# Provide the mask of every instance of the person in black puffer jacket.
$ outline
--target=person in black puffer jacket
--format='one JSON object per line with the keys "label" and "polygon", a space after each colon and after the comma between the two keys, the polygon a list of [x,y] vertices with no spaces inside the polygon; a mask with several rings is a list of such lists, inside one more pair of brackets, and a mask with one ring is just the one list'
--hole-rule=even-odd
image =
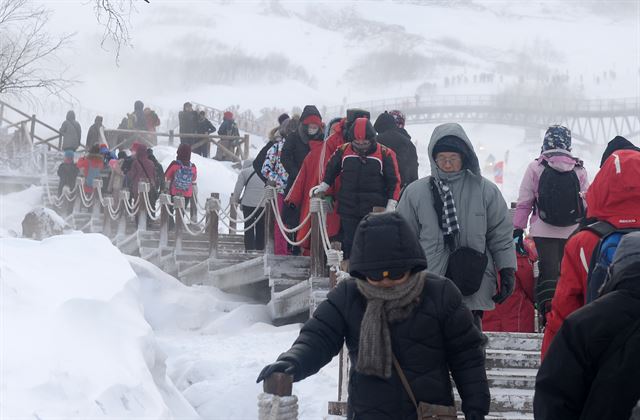
{"label": "person in black puffer jacket", "polygon": [[391,148],[396,154],[401,177],[401,187],[405,187],[418,178],[418,159],[415,145],[411,141],[410,137],[404,135],[397,126],[393,116],[386,111],[378,117],[374,124],[374,128],[378,133],[377,141],[381,144]]}
{"label": "person in black puffer jacket", "polygon": [[395,210],[400,192],[400,177],[395,154],[392,150],[376,142],[376,134],[369,120],[363,117],[356,119],[346,135],[347,143],[338,148],[327,164],[323,182],[314,190],[318,193],[325,193],[340,174],[341,184],[338,194],[338,212],[341,218],[342,240],[342,248],[345,260],[349,259],[350,250],[356,227],[362,218],[377,207],[391,211]]}
{"label": "person in black puffer jacket", "polygon": [[283,147],[281,160],[284,167],[289,175],[287,188],[285,190],[285,196],[291,188],[302,166],[304,159],[310,151],[309,140],[324,140],[324,135],[321,115],[316,106],[312,105],[306,105],[300,117],[300,123],[297,128],[297,131],[286,137],[285,143]]}
{"label": "person in black puffer jacket", "polygon": [[454,403],[450,373],[454,380],[462,400],[462,410],[467,420],[482,420],[489,410],[490,398],[480,331],[474,326],[472,314],[463,304],[460,292],[450,280],[427,272],[427,262],[421,246],[405,220],[397,212],[367,215],[357,229],[351,263],[351,278],[340,283],[317,308],[310,320],[305,323],[291,348],[260,373],[258,382],[277,372],[292,374],[294,381],[299,381],[316,373],[336,355],[346,343],[352,367],[349,376],[348,419],[367,420],[416,420],[416,410],[391,359],[396,357],[417,401],[432,404],[451,407]]}
{"label": "person in black puffer jacket", "polygon": [[609,278],[602,288],[601,297],[571,314],[564,322],[553,340],[537,374],[534,399],[534,417],[541,420],[553,419],[572,420],[629,419],[633,409],[640,397],[638,382],[640,375],[640,288],[640,232],[633,232],[625,235],[620,242],[615,253],[613,262],[609,269]]}

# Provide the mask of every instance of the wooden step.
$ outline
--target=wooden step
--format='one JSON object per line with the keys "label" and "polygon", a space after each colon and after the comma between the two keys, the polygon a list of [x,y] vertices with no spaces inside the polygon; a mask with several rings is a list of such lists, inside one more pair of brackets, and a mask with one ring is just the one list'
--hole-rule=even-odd
{"label": "wooden step", "polygon": [[486,351],[486,364],[488,369],[538,369],[540,365],[540,352],[536,351],[528,351],[504,350],[488,347]]}

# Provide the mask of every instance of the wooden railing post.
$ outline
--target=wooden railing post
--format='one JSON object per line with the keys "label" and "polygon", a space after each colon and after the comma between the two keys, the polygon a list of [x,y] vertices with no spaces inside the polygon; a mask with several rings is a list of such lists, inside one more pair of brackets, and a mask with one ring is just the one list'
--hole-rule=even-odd
{"label": "wooden railing post", "polygon": [[30,119],[30,132],[31,142],[33,143],[35,139],[35,131],[36,121],[36,116],[37,115],[33,114]]}
{"label": "wooden railing post", "polygon": [[230,216],[229,224],[230,228],[229,230],[229,234],[234,234],[236,233],[235,229],[237,229],[237,224],[235,220],[237,220],[237,205],[234,200],[235,199],[234,194],[235,193],[231,193],[229,202]]}
{"label": "wooden railing post", "polygon": [[311,247],[310,252],[310,277],[326,277],[326,272],[325,255],[320,230],[320,206],[325,205],[325,201],[320,198],[313,197],[310,204],[311,220],[311,226],[310,243]]}
{"label": "wooden railing post", "polygon": [[195,188],[193,194],[189,199],[190,205],[189,204],[190,210],[190,221],[195,225],[198,221],[198,209],[195,198],[195,193],[196,195]]}
{"label": "wooden railing post", "polygon": [[264,219],[265,239],[265,254],[275,255],[274,229],[274,218],[273,209],[271,205],[271,201],[275,199],[276,192],[274,187],[268,187],[266,191],[267,195],[267,201],[265,201]]}
{"label": "wooden railing post", "polygon": [[173,146],[174,144],[174,131],[172,128],[170,131],[169,129],[169,133],[168,142],[169,146]]}
{"label": "wooden railing post", "polygon": [[159,245],[161,249],[167,247],[168,245],[169,213],[167,207],[170,203],[170,196],[167,194],[160,194],[159,199],[160,213],[161,211],[160,222],[160,241]]}
{"label": "wooden railing post", "polygon": [[145,201],[144,193],[146,192],[148,193],[150,188],[150,184],[145,182],[139,182],[138,187],[138,198],[139,202],[137,215],[138,215],[137,225],[138,231],[147,231],[147,209]]}
{"label": "wooden railing post", "polygon": [[292,390],[293,376],[283,373],[277,372],[272,374],[263,381],[263,393],[258,396],[258,420],[282,419],[295,420],[298,418],[298,400],[296,396],[292,395]]}
{"label": "wooden railing post", "polygon": [[219,221],[218,210],[220,210],[219,199],[219,193],[211,193],[211,197],[207,199],[206,207],[207,215],[207,224],[208,222],[207,232],[209,240],[209,256],[213,258],[218,258],[219,232]]}
{"label": "wooden railing post", "polygon": [[109,207],[113,207],[113,197],[105,197],[105,205],[103,208],[103,234],[109,238],[111,238],[113,234],[113,225],[109,210]]}
{"label": "wooden railing post", "polygon": [[126,234],[126,227],[127,217],[126,206],[129,200],[129,194],[130,194],[128,190],[125,189],[120,191],[119,199],[121,208],[120,213],[118,220],[118,225],[117,230],[116,237],[124,237]]}
{"label": "wooden railing post", "polygon": [[184,197],[179,196],[175,196],[174,199],[175,221],[175,243],[174,250],[177,252],[182,250],[183,232],[184,229],[182,213],[180,209],[184,210],[185,205],[185,201]]}
{"label": "wooden railing post", "polygon": [[249,134],[245,134],[244,137],[244,143],[243,156],[243,160],[245,160],[249,158],[250,141],[250,137]]}

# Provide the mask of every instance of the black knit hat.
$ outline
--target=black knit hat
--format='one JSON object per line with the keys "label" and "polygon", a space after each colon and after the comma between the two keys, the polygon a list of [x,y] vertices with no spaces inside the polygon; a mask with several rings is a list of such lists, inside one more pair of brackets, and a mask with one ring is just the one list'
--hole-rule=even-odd
{"label": "black knit hat", "polygon": [[469,153],[468,148],[464,141],[458,137],[453,135],[443,136],[440,140],[439,139],[433,148],[432,157],[435,159],[438,153],[447,152],[455,152],[460,154],[462,158],[467,158]]}
{"label": "black knit hat", "polygon": [[278,118],[278,124],[281,125],[282,125],[283,121],[284,121],[290,118],[290,116],[286,113],[282,113]]}
{"label": "black knit hat", "polygon": [[606,148],[602,156],[600,164],[600,168],[604,165],[605,161],[615,152],[621,150],[631,150],[640,151],[640,148],[637,147],[627,139],[621,136],[617,136],[608,143]]}
{"label": "black knit hat", "polygon": [[355,234],[349,263],[351,276],[362,279],[370,278],[375,279],[381,279],[385,271],[392,273],[407,272],[415,273],[427,269],[427,261],[423,250],[416,235],[402,216],[396,212],[387,213],[372,213],[364,217],[359,224]]}

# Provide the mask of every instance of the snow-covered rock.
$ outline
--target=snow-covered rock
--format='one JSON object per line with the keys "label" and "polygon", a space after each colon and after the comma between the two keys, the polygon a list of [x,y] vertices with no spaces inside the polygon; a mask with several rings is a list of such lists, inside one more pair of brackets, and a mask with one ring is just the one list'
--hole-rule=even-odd
{"label": "snow-covered rock", "polygon": [[22,222],[22,233],[23,237],[37,240],[41,240],[55,235],[59,235],[70,229],[67,223],[54,211],[48,208],[42,207],[37,207],[26,214]]}

